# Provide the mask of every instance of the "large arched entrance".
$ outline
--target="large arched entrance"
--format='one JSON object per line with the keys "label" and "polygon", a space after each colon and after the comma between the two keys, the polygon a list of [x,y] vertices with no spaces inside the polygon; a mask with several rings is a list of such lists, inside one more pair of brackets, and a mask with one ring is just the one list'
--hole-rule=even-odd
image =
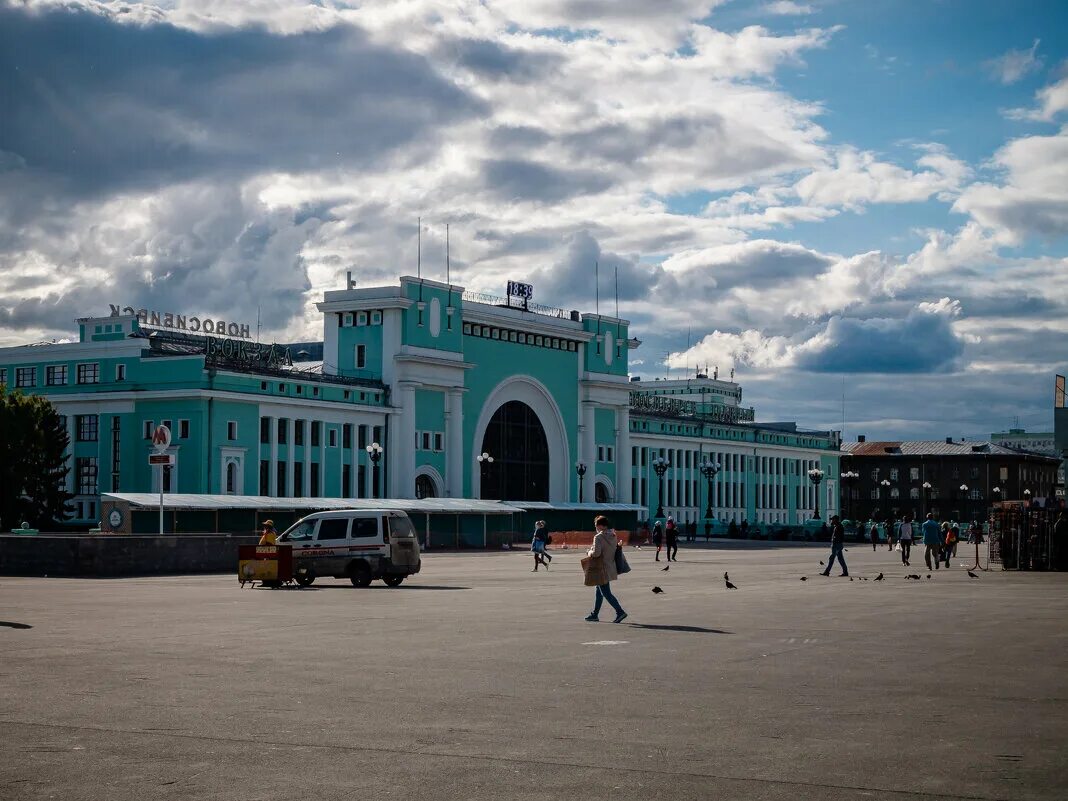
{"label": "large arched entrance", "polygon": [[549,450],[545,431],[536,413],[525,403],[514,399],[500,406],[490,419],[481,443],[480,453],[486,453],[493,457],[493,461],[480,464],[480,498],[513,501],[549,501]]}

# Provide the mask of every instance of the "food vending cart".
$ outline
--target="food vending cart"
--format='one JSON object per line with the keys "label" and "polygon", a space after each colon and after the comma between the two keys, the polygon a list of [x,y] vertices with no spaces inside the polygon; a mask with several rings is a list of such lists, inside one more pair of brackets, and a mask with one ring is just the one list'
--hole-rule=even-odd
{"label": "food vending cart", "polygon": [[247,583],[254,587],[257,580],[265,587],[279,588],[293,580],[293,565],[292,548],[287,545],[240,545],[239,552],[238,579],[242,588]]}

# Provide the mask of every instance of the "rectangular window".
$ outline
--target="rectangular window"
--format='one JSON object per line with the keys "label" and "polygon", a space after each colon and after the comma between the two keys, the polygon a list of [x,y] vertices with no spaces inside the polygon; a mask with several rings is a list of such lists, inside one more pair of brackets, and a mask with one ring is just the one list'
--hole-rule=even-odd
{"label": "rectangular window", "polygon": [[311,447],[319,447],[321,440],[321,421],[312,421],[311,426]]}
{"label": "rectangular window", "polygon": [[352,327],[353,323],[353,314],[350,312],[342,314],[342,327]]}
{"label": "rectangular window", "polygon": [[878,468],[873,468],[871,472],[871,481],[878,481],[880,472]]}
{"label": "rectangular window", "polygon": [[16,388],[27,387],[32,387],[36,386],[36,367],[16,368]]}
{"label": "rectangular window", "polygon": [[344,540],[348,538],[349,518],[327,518],[320,520],[317,535],[317,540]]}
{"label": "rectangular window", "polygon": [[367,470],[366,466],[361,464],[357,466],[357,478],[356,497],[361,498],[365,497],[366,490]]}
{"label": "rectangular window", "polygon": [[329,447],[337,447],[337,428],[331,428],[328,430],[329,436]]}
{"label": "rectangular window", "polygon": [[915,481],[919,480],[919,468],[914,467],[910,469],[910,480]]}
{"label": "rectangular window", "polygon": [[179,420],[179,438],[183,439],[187,439],[189,436],[189,420]]}
{"label": "rectangular window", "polygon": [[262,496],[270,496],[269,477],[269,460],[260,460],[260,470],[259,493]]}
{"label": "rectangular window", "polygon": [[471,335],[472,328],[470,323],[464,323],[462,329],[463,334],[467,335]]}
{"label": "rectangular window", "polygon": [[99,363],[86,363],[77,365],[77,384],[94,384],[99,382]]}
{"label": "rectangular window", "polygon": [[356,313],[356,322],[357,326],[366,326],[368,321],[367,312],[361,311]]}
{"label": "rectangular window", "polygon": [[286,462],[279,461],[276,466],[276,497],[286,497]]}
{"label": "rectangular window", "polygon": [[78,457],[76,461],[77,483],[77,495],[94,495],[98,494],[98,459],[95,457]]}
{"label": "rectangular window", "polygon": [[7,368],[0,368],[0,385],[6,386],[7,382]]}
{"label": "rectangular window", "polygon": [[363,369],[366,365],[366,346],[362,344],[355,345],[355,369]]}
{"label": "rectangular window", "polygon": [[260,440],[261,444],[269,444],[270,440],[270,418],[266,417],[262,417],[260,420]]}
{"label": "rectangular window", "polygon": [[527,339],[528,339],[526,334],[521,331],[518,335],[518,342],[521,344],[527,344]]}
{"label": "rectangular window", "polygon": [[422,432],[421,446],[423,450],[430,450],[431,443],[431,439],[430,432]]}
{"label": "rectangular window", "polygon": [[172,421],[170,420],[163,420],[162,422],[161,420],[161,425],[167,428],[168,430],[173,431]]}
{"label": "rectangular window", "polygon": [[304,427],[305,421],[301,420],[294,420],[294,439],[293,444],[296,446],[304,446]]}
{"label": "rectangular window", "polygon": [[98,441],[98,431],[99,419],[98,415],[78,415],[76,418],[76,438],[78,442],[94,442]]}
{"label": "rectangular window", "polygon": [[303,489],[303,464],[300,462],[294,462],[294,469],[293,479],[294,483],[294,497],[299,498],[304,497]]}
{"label": "rectangular window", "polygon": [[154,422],[151,420],[146,420],[143,424],[143,438],[146,440],[151,440],[153,435],[154,429]]}
{"label": "rectangular window", "polygon": [[605,451],[604,446],[598,444],[597,449],[597,462],[605,462]]}
{"label": "rectangular window", "polygon": [[898,481],[898,469],[893,467],[890,471],[890,481]]}
{"label": "rectangular window", "polygon": [[352,426],[349,424],[344,424],[342,427],[343,436],[342,441],[342,447],[346,449],[352,449]]}
{"label": "rectangular window", "polygon": [[438,452],[443,451],[443,433],[438,432],[434,434],[434,450]]}
{"label": "rectangular window", "polygon": [[351,481],[352,469],[350,464],[344,464],[342,467],[342,497],[347,498],[351,498]]}
{"label": "rectangular window", "polygon": [[46,385],[51,386],[59,386],[67,384],[67,365],[59,365],[57,366],[50,366],[46,367]]}
{"label": "rectangular window", "polygon": [[119,492],[119,487],[121,453],[120,420],[118,416],[112,417],[111,430],[112,447],[111,460],[111,492]]}
{"label": "rectangular window", "polygon": [[126,364],[117,364],[116,367],[115,378],[116,382],[120,382],[125,381],[126,377]]}
{"label": "rectangular window", "polygon": [[287,444],[287,420],[283,418],[279,418],[277,421],[277,444]]}
{"label": "rectangular window", "polygon": [[606,455],[605,461],[610,463],[614,462],[614,449],[612,446],[608,446],[605,451]]}
{"label": "rectangular window", "polygon": [[310,478],[309,497],[320,497],[320,465],[314,461],[310,466]]}

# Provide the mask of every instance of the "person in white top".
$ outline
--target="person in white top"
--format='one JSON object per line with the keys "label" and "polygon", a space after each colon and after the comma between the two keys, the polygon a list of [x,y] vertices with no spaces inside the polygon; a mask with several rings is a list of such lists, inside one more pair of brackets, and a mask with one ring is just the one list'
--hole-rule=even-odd
{"label": "person in white top", "polygon": [[899,542],[901,549],[902,561],[905,566],[909,566],[910,551],[913,538],[913,525],[909,517],[905,516],[902,520],[899,531]]}

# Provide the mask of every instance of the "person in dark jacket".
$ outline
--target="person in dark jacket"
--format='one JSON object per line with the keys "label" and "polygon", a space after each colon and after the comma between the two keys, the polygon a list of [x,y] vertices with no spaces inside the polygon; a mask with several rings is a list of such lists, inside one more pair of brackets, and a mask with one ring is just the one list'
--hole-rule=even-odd
{"label": "person in dark jacket", "polygon": [[678,549],[678,529],[673,517],[669,516],[665,527],[666,545],[667,558],[669,562],[674,561],[678,561],[676,557]]}
{"label": "person in dark jacket", "polygon": [[831,541],[831,554],[828,560],[826,568],[822,575],[828,576],[836,558],[840,562],[842,570],[841,576],[848,576],[848,570],[843,555],[845,536],[845,531],[841,523],[838,514],[831,517],[831,527],[830,531]]}
{"label": "person in dark jacket", "polygon": [[660,554],[662,549],[664,538],[663,529],[660,521],[655,521],[653,529],[652,540],[656,550],[655,553],[655,561],[659,561]]}

